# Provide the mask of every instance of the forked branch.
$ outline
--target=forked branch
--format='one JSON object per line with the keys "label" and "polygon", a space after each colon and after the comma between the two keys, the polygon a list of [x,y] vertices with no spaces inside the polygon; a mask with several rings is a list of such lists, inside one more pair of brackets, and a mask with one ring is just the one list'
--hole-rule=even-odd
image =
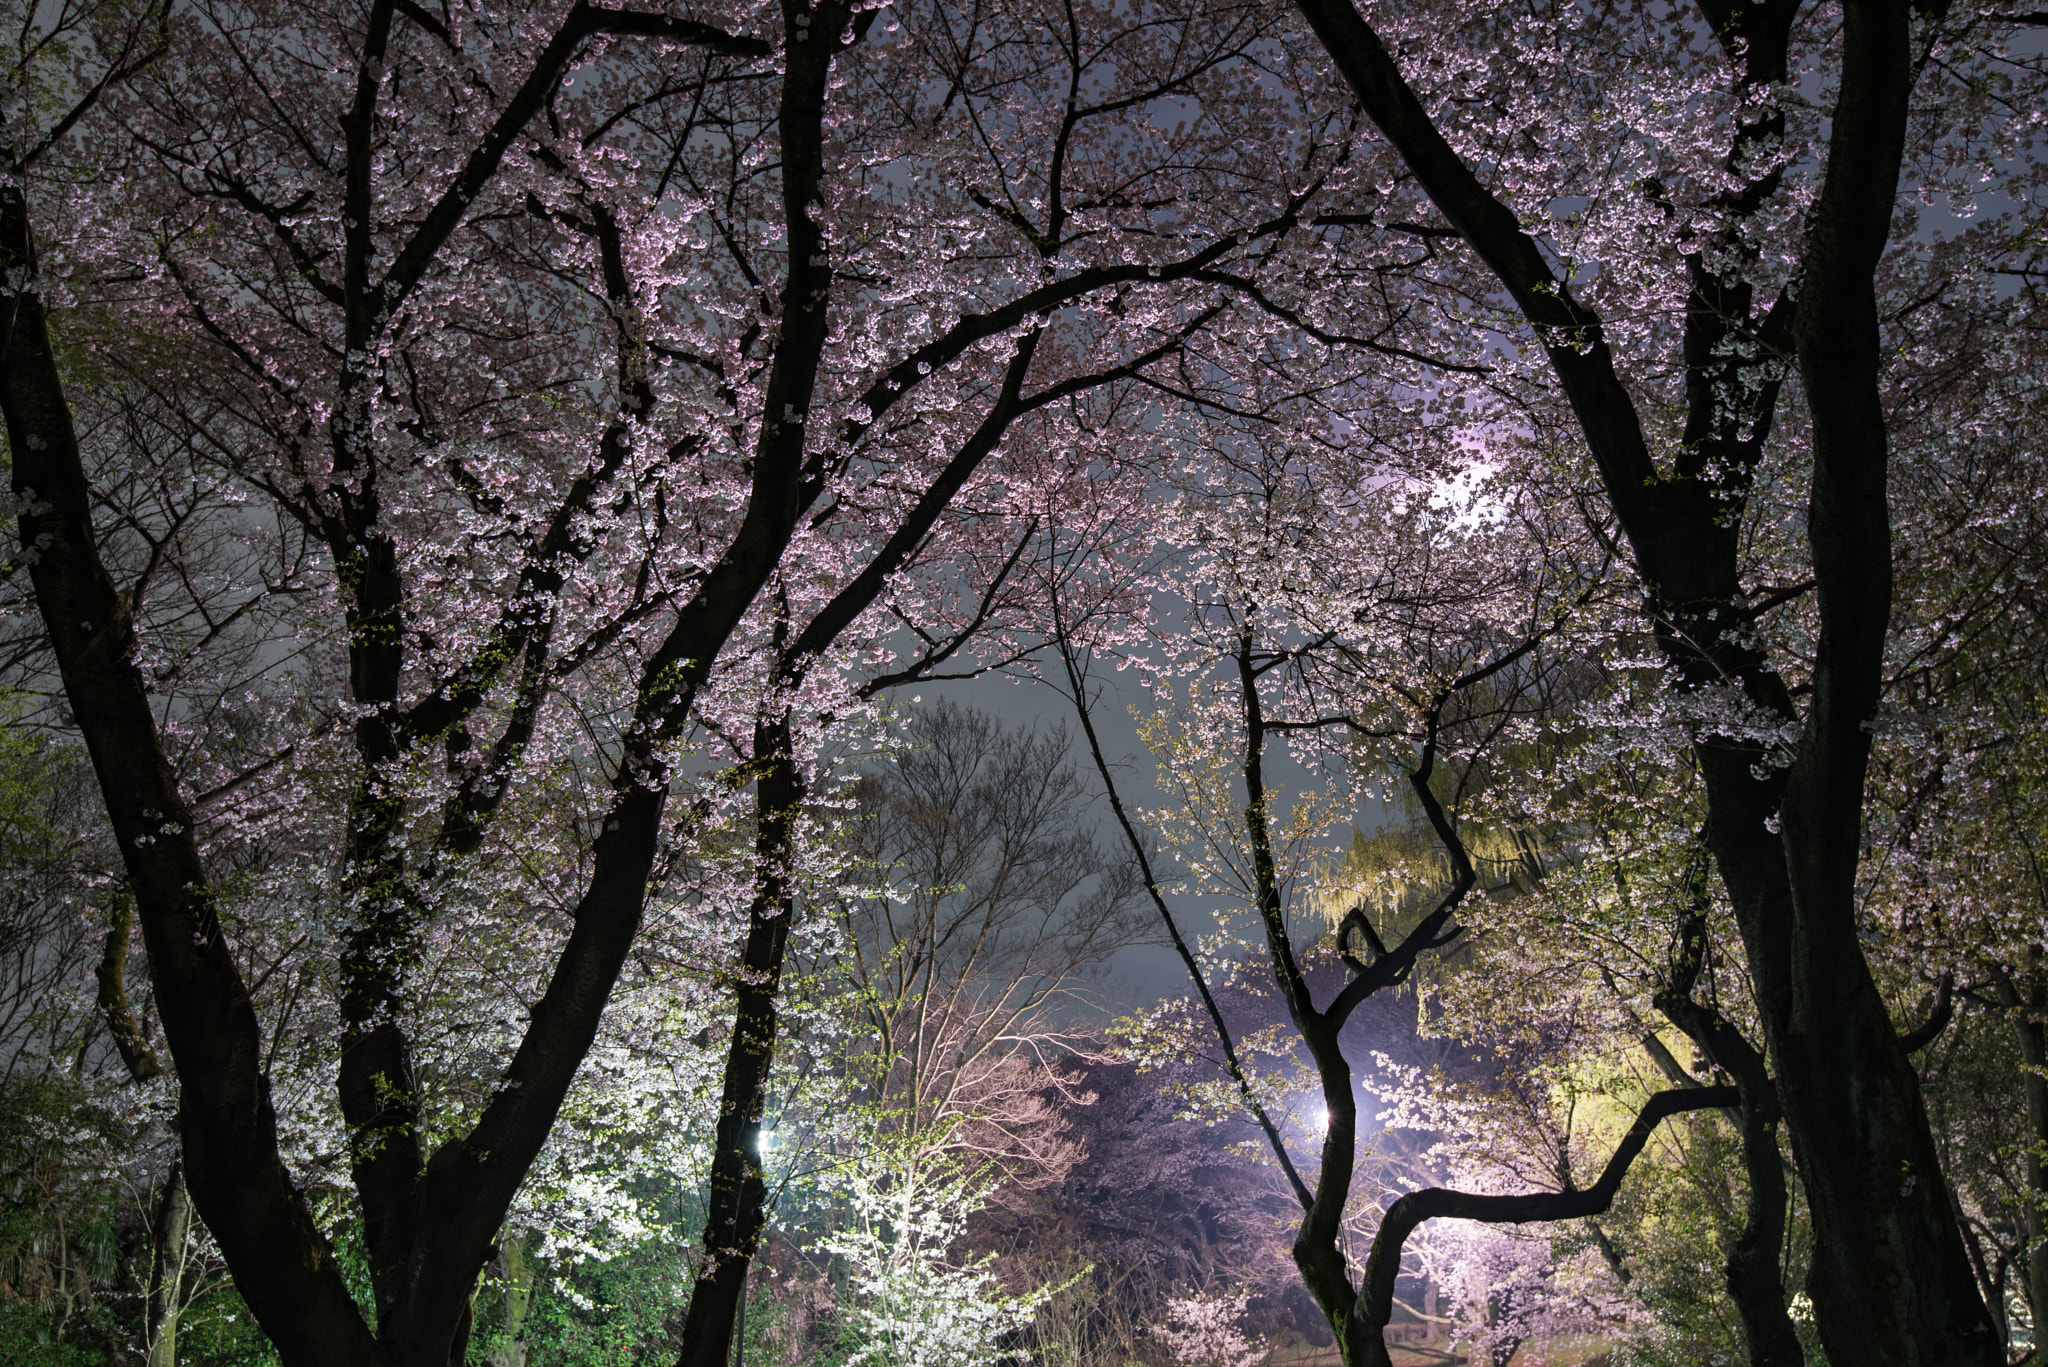
{"label": "forked branch", "polygon": [[1406,1240],[1421,1223],[1432,1218],[1457,1218],[1493,1224],[1518,1224],[1576,1219],[1601,1214],[1609,1208],[1624,1177],[1658,1125],[1673,1115],[1699,1110],[1733,1106],[1738,1102],[1737,1088],[1731,1085],[1677,1089],[1654,1093],[1646,1102],[1594,1185],[1589,1189],[1507,1195],[1478,1194],[1434,1187],[1403,1195],[1388,1211],[1375,1238],[1354,1312],[1376,1337],[1391,1317],[1394,1289]]}

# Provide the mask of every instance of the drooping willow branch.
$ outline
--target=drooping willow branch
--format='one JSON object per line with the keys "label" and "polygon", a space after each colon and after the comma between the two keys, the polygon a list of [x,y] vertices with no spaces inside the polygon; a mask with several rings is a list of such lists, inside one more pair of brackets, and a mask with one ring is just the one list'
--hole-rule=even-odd
{"label": "drooping willow branch", "polygon": [[1432,1187],[1404,1195],[1388,1210],[1374,1239],[1355,1313],[1381,1330],[1390,1320],[1394,1290],[1406,1241],[1415,1228],[1431,1218],[1455,1218],[1494,1224],[1515,1224],[1574,1219],[1601,1214],[1609,1208],[1626,1173],[1659,1123],[1674,1115],[1698,1110],[1731,1107],[1738,1103],[1738,1089],[1732,1085],[1665,1090],[1649,1097],[1592,1188],[1511,1195],[1478,1194]]}

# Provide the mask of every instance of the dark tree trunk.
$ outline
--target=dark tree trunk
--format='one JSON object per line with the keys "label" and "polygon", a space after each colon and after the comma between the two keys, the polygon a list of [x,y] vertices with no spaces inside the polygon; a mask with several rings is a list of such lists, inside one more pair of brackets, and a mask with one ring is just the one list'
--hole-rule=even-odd
{"label": "dark tree trunk", "polygon": [[27,284],[8,297],[0,348],[0,404],[7,424],[22,542],[34,555],[29,571],[71,709],[79,721],[140,913],[159,1013],[181,1083],[180,1127],[187,1183],[250,1306],[288,1363],[350,1367],[377,1362],[376,1348],[278,1153],[257,1022],[246,987],[224,938],[186,805],[159,742],[145,684],[131,657],[134,635],[130,604],[104,570],[93,535],[90,495],[35,276],[35,251],[22,186],[0,186],[0,273]]}
{"label": "dark tree trunk", "polygon": [[[1877,701],[1891,577],[1875,270],[1888,235],[1915,72],[1905,0],[1846,5],[1842,92],[1834,112],[1830,159],[1806,248],[1796,321],[1788,299],[1755,324],[1695,276],[1687,355],[1696,358],[1691,331],[1733,315],[1750,342],[1781,338],[1791,321],[1814,428],[1815,470],[1809,521],[1823,628],[1812,694],[1795,763],[1782,775],[1756,744],[1707,734],[1695,745],[1709,793],[1712,848],[1744,936],[1770,1056],[1815,1224],[1818,1248],[1809,1288],[1831,1360],[1842,1363],[1988,1367],[2003,1356],[1953,1220],[1918,1086],[1856,941],[1854,886],[1869,738],[1864,726]],[[1674,471],[1660,473],[1605,339],[1602,321],[1558,280],[1513,213],[1486,189],[1443,138],[1352,0],[1296,0],[1339,69],[1443,212],[1546,336],[1550,361],[1576,413],[1651,596],[1651,620],[1684,688],[1736,680],[1765,713],[1801,720],[1770,664],[1731,634],[1725,608],[1744,599],[1736,565],[1740,522],[1723,511],[1744,494],[1770,422],[1774,383],[1739,401],[1718,370],[1695,358],[1687,371],[1695,419]],[[1795,5],[1729,7],[1715,31],[1742,37],[1749,53],[1781,52]]]}
{"label": "dark tree trunk", "polygon": [[761,1124],[779,1024],[777,994],[796,906],[791,867],[804,792],[799,769],[789,752],[790,736],[785,721],[759,724],[755,729],[757,890],[750,907],[748,931],[737,981],[734,1027],[724,1073],[703,1234],[704,1260],[689,1302],[680,1357],[681,1367],[727,1367],[743,1302],[747,1275],[765,1225],[767,1190],[762,1171]]}
{"label": "dark tree trunk", "polygon": [[[1739,1100],[1731,1115],[1739,1133],[1747,1190],[1745,1222],[1725,1256],[1725,1284],[1741,1324],[1752,1367],[1802,1367],[1805,1354],[1790,1316],[1781,1269],[1787,1230],[1788,1198],[1783,1157],[1776,1138],[1781,1109],[1764,1057],[1719,1013],[1694,1001],[1690,996],[1691,972],[1682,981],[1657,994],[1657,1005],[1724,1073],[1735,1079]],[[1704,925],[1696,919],[1688,928],[1704,951]],[[1691,953],[1691,967],[1695,973],[1702,957]]]}
{"label": "dark tree trunk", "polygon": [[[1880,390],[1883,357],[1874,277],[1891,229],[1915,67],[1907,3],[1846,6],[1842,90],[1834,112],[1828,171],[1812,221],[1795,338],[1812,427],[1814,472],[1808,519],[1822,630],[1805,733],[1785,784],[1781,814],[1788,898],[1751,908],[1750,919],[1791,913],[1783,992],[1766,997],[1766,1026],[1816,1234],[1809,1290],[1829,1358],[1840,1363],[1997,1363],[2004,1349],[1977,1292],[1912,1067],[1860,952],[1855,891],[1871,718],[1878,703],[1891,603],[1888,436]],[[1730,833],[1761,844],[1753,827]]]}
{"label": "dark tree trunk", "polygon": [[[1340,1039],[1349,1014],[1372,993],[1403,981],[1422,952],[1449,942],[1442,933],[1476,879],[1462,844],[1443,815],[1429,784],[1436,748],[1436,712],[1427,716],[1428,736],[1411,786],[1436,828],[1456,872],[1450,892],[1391,952],[1382,947],[1363,917],[1347,918],[1340,945],[1353,976],[1326,1007],[1316,1007],[1292,943],[1271,841],[1263,759],[1267,731],[1251,637],[1245,636],[1236,659],[1246,742],[1241,772],[1246,794],[1244,819],[1268,961],[1293,1026],[1307,1046],[1320,1086],[1326,1119],[1314,1186],[1290,1251],[1305,1284],[1330,1324],[1346,1367],[1384,1367],[1386,1318],[1370,1323],[1359,1315],[1360,1301],[1341,1242],[1343,1214],[1349,1200],[1356,1163],[1357,1107],[1352,1071]],[[1373,960],[1368,964],[1353,957],[1347,947],[1354,925],[1372,940]]]}

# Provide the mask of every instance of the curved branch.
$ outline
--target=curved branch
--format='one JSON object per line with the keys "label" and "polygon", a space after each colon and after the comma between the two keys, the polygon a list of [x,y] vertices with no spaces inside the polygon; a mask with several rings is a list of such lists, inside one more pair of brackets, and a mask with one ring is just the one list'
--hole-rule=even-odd
{"label": "curved branch", "polygon": [[1435,1218],[1460,1218],[1485,1223],[1530,1223],[1574,1219],[1601,1214],[1609,1208],[1625,1175],[1657,1126],[1671,1116],[1692,1111],[1733,1106],[1738,1102],[1738,1090],[1733,1084],[1709,1087],[1666,1090],[1650,1096],[1595,1184],[1586,1190],[1505,1195],[1476,1194],[1434,1187],[1406,1194],[1389,1209],[1374,1240],[1355,1314],[1375,1330],[1383,1329],[1391,1317],[1393,1293],[1406,1240],[1422,1222]]}
{"label": "curved branch", "polygon": [[1916,1052],[1930,1044],[1946,1027],[1952,1018],[1954,1010],[1954,979],[1952,974],[1944,973],[1938,982],[1933,1003],[1926,1019],[1909,1031],[1902,1033],[1899,1040],[1902,1051],[1908,1054]]}

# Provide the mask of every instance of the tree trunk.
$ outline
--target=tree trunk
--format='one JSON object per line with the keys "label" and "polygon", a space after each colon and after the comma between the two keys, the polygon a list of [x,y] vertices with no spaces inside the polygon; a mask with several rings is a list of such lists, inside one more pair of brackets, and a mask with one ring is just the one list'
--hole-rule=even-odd
{"label": "tree trunk", "polygon": [[1724,1266],[1725,1286],[1738,1314],[1752,1367],[1802,1367],[1804,1354],[1788,1309],[1781,1269],[1787,1228],[1788,1200],[1784,1162],[1776,1137],[1781,1108],[1763,1057],[1723,1016],[1674,992],[1659,993],[1658,1005],[1718,1067],[1736,1080],[1739,1100],[1731,1115],[1738,1128],[1748,1192],[1744,1224],[1727,1253]]}
{"label": "tree trunk", "polygon": [[2039,950],[2030,951],[2025,976],[1999,975],[1998,996],[2014,1029],[2021,1056],[2026,1113],[2025,1244],[2022,1283],[2032,1319],[2034,1345],[2024,1362],[2030,1367],[2048,1363],[2048,1343],[2044,1343],[2043,1323],[2048,1316],[2048,977],[2042,973]]}
{"label": "tree trunk", "polygon": [[2043,1323],[2048,1321],[2048,1071],[2048,1029],[2044,1029],[2042,993],[2036,984],[2033,1015],[2019,1026],[2026,1065],[2024,1082],[2027,1105],[2027,1181],[2025,1290],[2033,1329],[2034,1346],[2027,1360],[2032,1367],[2048,1362],[2048,1343],[2044,1343]]}
{"label": "tree trunk", "polygon": [[152,1260],[146,1307],[146,1367],[176,1367],[176,1334],[182,1307],[183,1281],[190,1231],[191,1205],[182,1174],[182,1165],[174,1160],[155,1207],[151,1246]]}
{"label": "tree trunk", "polygon": [[753,751],[761,770],[756,782],[756,856],[760,872],[737,984],[734,1024],[723,1080],[703,1238],[703,1263],[693,1288],[683,1332],[680,1367],[727,1367],[743,1303],[746,1279],[765,1224],[767,1192],[761,1165],[761,1122],[779,1025],[777,995],[795,904],[791,866],[804,791],[799,769],[789,751],[790,735],[785,721],[757,724]]}
{"label": "tree trunk", "polygon": [[185,1179],[253,1312],[287,1363],[319,1367],[365,1367],[378,1361],[377,1349],[278,1152],[274,1116],[261,1066],[261,1037],[247,988],[226,942],[187,808],[159,740],[146,686],[132,658],[132,604],[108,576],[94,541],[90,493],[37,282],[36,255],[23,187],[18,182],[0,187],[0,275],[20,283],[5,300],[0,339],[0,408],[6,420],[24,556],[69,704],[79,723],[137,903],[166,1038],[181,1082],[179,1119]]}
{"label": "tree trunk", "polygon": [[1872,716],[1878,706],[1891,605],[1888,433],[1879,383],[1883,365],[1875,275],[1890,233],[1915,68],[1907,2],[1845,6],[1843,77],[1833,122],[1826,179],[1814,211],[1794,338],[1811,420],[1814,471],[1808,521],[1822,625],[1806,729],[1783,791],[1781,846],[1789,896],[1750,915],[1790,915],[1791,942],[1782,965],[1784,992],[1764,1005],[1767,1033],[1814,1224],[1816,1249],[1808,1286],[1829,1358],[1837,1363],[2001,1363],[2004,1351],[1979,1295],[1956,1224],[1915,1074],[1863,958],[1857,936],[1856,880]]}
{"label": "tree trunk", "polygon": [[530,1307],[533,1284],[533,1274],[521,1238],[508,1234],[500,1246],[500,1268],[505,1285],[504,1316],[505,1342],[488,1357],[489,1367],[525,1367],[528,1351],[524,1336],[525,1323]]}

